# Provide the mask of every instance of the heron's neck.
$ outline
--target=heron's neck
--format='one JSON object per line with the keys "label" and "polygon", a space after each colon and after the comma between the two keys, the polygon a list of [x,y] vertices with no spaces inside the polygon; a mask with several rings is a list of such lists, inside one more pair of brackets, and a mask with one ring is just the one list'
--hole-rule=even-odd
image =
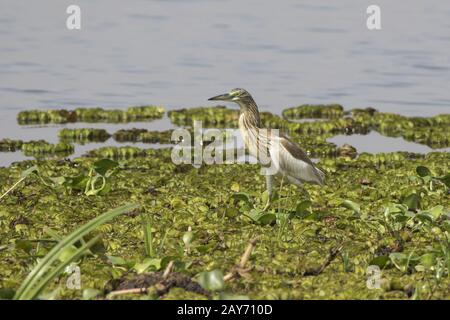
{"label": "heron's neck", "polygon": [[243,114],[248,125],[253,126],[257,128],[261,127],[260,117],[257,105],[253,99],[249,99],[249,100],[241,102],[242,104],[241,110],[243,110],[242,113]]}

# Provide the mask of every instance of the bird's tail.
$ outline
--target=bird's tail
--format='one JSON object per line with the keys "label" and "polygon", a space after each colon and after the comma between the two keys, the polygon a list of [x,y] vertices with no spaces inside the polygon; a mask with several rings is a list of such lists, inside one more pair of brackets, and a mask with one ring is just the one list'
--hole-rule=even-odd
{"label": "bird's tail", "polygon": [[325,183],[325,173],[321,171],[321,170],[316,167],[315,168],[316,175],[317,177],[317,181],[319,185],[324,185]]}

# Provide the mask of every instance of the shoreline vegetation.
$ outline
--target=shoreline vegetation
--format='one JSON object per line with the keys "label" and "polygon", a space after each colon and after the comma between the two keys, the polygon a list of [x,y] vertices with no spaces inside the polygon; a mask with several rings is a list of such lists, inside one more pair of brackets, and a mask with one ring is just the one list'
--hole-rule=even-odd
{"label": "shoreline vegetation", "polygon": [[[450,147],[450,114],[427,117],[410,117],[378,111],[372,108],[345,110],[341,105],[305,105],[284,109],[281,116],[261,112],[262,127],[279,128],[302,146],[326,174],[326,186],[306,185],[302,188],[280,182],[272,206],[266,211],[261,211],[267,200],[263,176],[259,174],[259,166],[252,164],[202,165],[199,169],[187,164],[175,165],[171,160],[171,148],[148,149],[131,146],[112,147],[106,146],[89,151],[85,156],[67,160],[78,144],[109,141],[171,144],[171,130],[120,129],[114,132],[94,128],[60,129],[58,142],[16,140],[12,137],[0,137],[0,153],[20,151],[36,159],[16,162],[0,170],[0,299],[253,299],[450,299],[450,153],[437,150],[426,154],[402,152],[372,154],[362,153],[348,145],[338,147],[326,139],[339,134],[366,134],[372,131],[391,137],[398,137],[436,149]],[[100,122],[119,123],[160,119],[166,113],[162,107],[147,106],[116,110],[80,108],[73,110],[34,110],[20,112],[17,119],[20,125],[80,122]],[[237,128],[238,111],[219,106],[174,110],[167,113],[173,125],[190,129],[196,119],[206,128]],[[68,266],[79,266],[81,289],[70,289],[66,282],[71,275],[64,272]],[[379,278],[368,272],[368,266],[379,268]]]}

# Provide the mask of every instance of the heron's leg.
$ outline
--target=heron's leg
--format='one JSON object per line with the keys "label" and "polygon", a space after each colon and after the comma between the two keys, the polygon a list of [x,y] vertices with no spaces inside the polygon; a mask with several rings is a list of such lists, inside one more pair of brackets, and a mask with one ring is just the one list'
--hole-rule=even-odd
{"label": "heron's leg", "polygon": [[263,210],[263,211],[267,210],[270,205],[273,194],[273,175],[266,175],[266,186],[268,194],[268,200]]}

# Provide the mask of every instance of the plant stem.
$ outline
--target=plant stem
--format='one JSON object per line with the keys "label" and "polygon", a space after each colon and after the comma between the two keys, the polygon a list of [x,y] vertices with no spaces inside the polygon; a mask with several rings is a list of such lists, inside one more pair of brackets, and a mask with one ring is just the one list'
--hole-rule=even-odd
{"label": "plant stem", "polygon": [[0,197],[0,201],[8,194],[15,189],[17,185],[19,185],[22,181],[26,179],[26,176],[20,179],[11,187],[2,195]]}

